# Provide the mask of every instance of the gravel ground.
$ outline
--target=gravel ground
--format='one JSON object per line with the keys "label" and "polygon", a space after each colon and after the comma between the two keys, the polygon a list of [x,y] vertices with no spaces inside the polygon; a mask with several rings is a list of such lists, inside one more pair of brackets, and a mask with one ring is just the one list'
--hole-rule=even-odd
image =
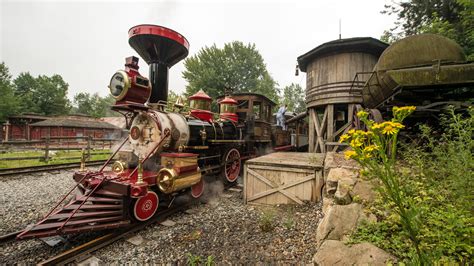
{"label": "gravel ground", "polygon": [[[310,263],[316,251],[315,241],[317,225],[322,216],[320,204],[309,203],[303,206],[281,206],[276,208],[260,207],[243,204],[242,193],[237,191],[222,191],[222,186],[215,185],[211,189],[203,201],[207,203],[199,204],[184,212],[169,217],[175,224],[171,226],[157,225],[151,226],[132,237],[143,243],[136,245],[124,239],[92,254],[103,264],[118,263],[173,263],[183,264],[200,259],[202,263],[211,260],[218,264],[227,263],[239,264],[248,263]],[[21,229],[40,218],[62,194],[72,186],[72,171],[62,171],[58,173],[30,175],[19,178],[0,181],[0,190],[2,194],[1,210],[2,218],[0,226],[1,234]],[[0,244],[0,264],[25,263],[36,263],[60,252],[69,247],[62,245],[53,249],[38,239]],[[82,239],[75,239],[70,245],[78,244]]]}

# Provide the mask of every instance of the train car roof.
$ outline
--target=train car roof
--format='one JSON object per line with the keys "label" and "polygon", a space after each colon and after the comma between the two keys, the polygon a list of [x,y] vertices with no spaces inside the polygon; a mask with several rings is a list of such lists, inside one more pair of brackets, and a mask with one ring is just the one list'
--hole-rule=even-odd
{"label": "train car roof", "polygon": [[[232,97],[236,96],[240,98],[240,97],[251,96],[255,96],[263,99],[267,101],[274,106],[278,105],[273,101],[264,95],[256,93],[247,93],[243,92],[241,93],[234,93],[229,96]],[[226,95],[222,95],[217,97],[217,100],[223,99]]]}

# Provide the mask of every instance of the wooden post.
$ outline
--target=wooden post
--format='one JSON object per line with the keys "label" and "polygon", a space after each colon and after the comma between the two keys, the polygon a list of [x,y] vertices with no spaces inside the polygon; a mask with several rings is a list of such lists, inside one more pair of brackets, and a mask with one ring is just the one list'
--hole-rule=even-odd
{"label": "wooden post", "polygon": [[50,137],[48,136],[46,137],[45,148],[45,154],[44,158],[45,162],[48,162],[49,158],[49,153]]}
{"label": "wooden post", "polygon": [[[326,106],[327,110],[327,129],[326,138],[325,142],[333,142],[334,140],[334,105],[330,104]],[[330,147],[325,144],[325,148],[326,150],[330,150]]]}
{"label": "wooden post", "polygon": [[91,160],[91,141],[92,139],[90,135],[87,138],[87,154],[88,160]]}
{"label": "wooden post", "polygon": [[5,124],[5,141],[9,141],[10,125],[9,120],[7,120]]}
{"label": "wooden post", "polygon": [[309,126],[308,147],[308,152],[312,153],[316,151],[314,150],[315,144],[315,127],[312,118],[314,115],[314,109],[312,108],[310,109],[309,110],[309,117],[308,121]]}

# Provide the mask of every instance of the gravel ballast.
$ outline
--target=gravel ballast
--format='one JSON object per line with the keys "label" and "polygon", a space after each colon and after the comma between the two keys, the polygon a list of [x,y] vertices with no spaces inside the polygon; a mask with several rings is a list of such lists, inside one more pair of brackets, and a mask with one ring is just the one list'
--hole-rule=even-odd
{"label": "gravel ballast", "polygon": [[[273,208],[248,205],[243,204],[242,191],[223,191],[222,185],[214,184],[203,199],[203,203],[199,203],[186,211],[170,217],[167,225],[153,225],[129,237],[134,237],[130,241],[122,240],[93,253],[101,264],[120,263],[175,263],[182,264],[199,260],[203,263],[209,260],[218,263],[310,263],[316,251],[316,229],[319,221],[322,217],[321,204],[309,203],[302,206],[281,206]],[[59,198],[73,186],[72,175],[73,171],[63,171],[55,173],[28,175],[18,178],[0,180],[0,190],[2,194],[1,210],[2,218],[0,229],[2,235],[19,229],[40,219]],[[37,263],[66,249],[65,244],[53,248],[39,240],[25,240],[27,241],[12,242],[0,245],[0,264],[25,263]],[[69,242],[73,245],[80,242],[80,238]]]}

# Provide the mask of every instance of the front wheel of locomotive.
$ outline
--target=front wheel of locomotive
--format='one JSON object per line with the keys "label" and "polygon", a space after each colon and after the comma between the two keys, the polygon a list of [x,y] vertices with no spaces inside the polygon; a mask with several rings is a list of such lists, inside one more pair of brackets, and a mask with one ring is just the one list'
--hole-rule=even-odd
{"label": "front wheel of locomotive", "polygon": [[223,170],[222,174],[226,181],[230,183],[234,183],[237,179],[240,173],[241,165],[241,159],[240,152],[235,148],[231,148],[233,149],[228,150],[224,156],[224,160],[223,163],[224,165],[222,170]]}
{"label": "front wheel of locomotive", "polygon": [[159,199],[158,195],[154,192],[153,191],[149,191],[146,195],[140,198],[134,199],[133,198],[131,206],[132,208],[132,213],[131,213],[134,219],[138,221],[145,221],[151,218],[156,212],[158,208],[159,204]]}
{"label": "front wheel of locomotive", "polygon": [[191,187],[191,195],[192,197],[197,199],[198,198],[203,194],[204,190],[204,181],[202,177],[201,180],[196,184]]}

